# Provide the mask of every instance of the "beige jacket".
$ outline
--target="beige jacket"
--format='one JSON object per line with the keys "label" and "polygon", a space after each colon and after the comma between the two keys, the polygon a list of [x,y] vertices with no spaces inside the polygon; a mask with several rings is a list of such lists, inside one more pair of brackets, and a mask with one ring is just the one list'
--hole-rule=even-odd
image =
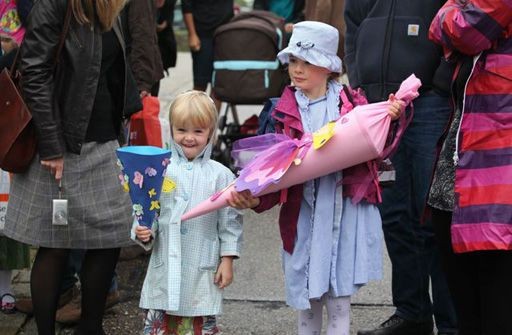
{"label": "beige jacket", "polygon": [[345,0],[306,0],[305,7],[305,19],[323,22],[331,25],[337,28],[340,34],[338,49],[338,56],[343,60],[344,52],[344,37],[345,33],[344,8]]}

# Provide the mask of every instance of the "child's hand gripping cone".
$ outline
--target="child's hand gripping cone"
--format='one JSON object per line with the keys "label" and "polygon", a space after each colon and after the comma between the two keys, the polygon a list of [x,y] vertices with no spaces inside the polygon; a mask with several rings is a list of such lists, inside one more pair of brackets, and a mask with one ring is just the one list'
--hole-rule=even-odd
{"label": "child's hand gripping cone", "polygon": [[[292,139],[282,140],[255,155],[253,159],[243,167],[239,176],[230,186],[196,206],[182,216],[183,221],[218,209],[227,206],[233,190],[239,192],[249,189],[254,196],[259,196],[274,192],[316,178],[380,157],[386,156],[392,148],[385,148],[391,120],[388,110],[391,101],[384,101],[355,107],[353,111],[343,116],[335,122],[328,124],[314,134],[305,134],[300,140]],[[400,88],[395,94],[396,99],[404,101],[407,106],[419,95],[418,90],[422,82],[412,74],[401,84]],[[392,146],[396,147],[397,143],[407,124],[404,113],[402,113],[401,128]],[[255,136],[246,140],[255,142]],[[269,134],[261,136],[274,136]]]}

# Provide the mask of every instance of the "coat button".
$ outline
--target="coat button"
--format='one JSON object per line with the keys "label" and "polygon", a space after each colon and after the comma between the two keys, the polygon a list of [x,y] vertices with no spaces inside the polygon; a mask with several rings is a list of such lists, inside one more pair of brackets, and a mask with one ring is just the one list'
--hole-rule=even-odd
{"label": "coat button", "polygon": [[192,163],[187,163],[186,168],[188,170],[192,170],[193,168],[193,167]]}

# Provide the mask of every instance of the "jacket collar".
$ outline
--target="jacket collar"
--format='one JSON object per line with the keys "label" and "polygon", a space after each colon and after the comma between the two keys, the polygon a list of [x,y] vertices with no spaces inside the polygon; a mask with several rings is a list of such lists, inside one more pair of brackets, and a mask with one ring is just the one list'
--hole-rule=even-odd
{"label": "jacket collar", "polygon": [[[272,116],[278,121],[282,123],[286,126],[293,129],[298,132],[301,136],[304,132],[298,105],[296,101],[295,95],[296,89],[291,86],[287,86],[284,90],[280,98],[276,104],[274,111],[272,112]],[[341,95],[343,91],[342,89],[340,92],[340,106],[342,100]]]}
{"label": "jacket collar", "polygon": [[[171,161],[173,160],[179,163],[189,162],[182,149],[174,140],[171,140],[170,146],[171,154]],[[210,160],[213,146],[211,139],[210,141],[203,150],[192,162],[204,163]]]}
{"label": "jacket collar", "polygon": [[288,86],[284,89],[283,93],[278,101],[274,110],[272,114],[275,119],[280,122],[289,127],[294,129],[301,134],[304,132],[298,107],[295,97],[295,88]]}
{"label": "jacket collar", "polygon": [[112,28],[120,44],[123,51],[124,54],[125,52],[126,47],[124,33],[122,29],[122,25],[120,17],[118,17],[114,23],[113,27]]}

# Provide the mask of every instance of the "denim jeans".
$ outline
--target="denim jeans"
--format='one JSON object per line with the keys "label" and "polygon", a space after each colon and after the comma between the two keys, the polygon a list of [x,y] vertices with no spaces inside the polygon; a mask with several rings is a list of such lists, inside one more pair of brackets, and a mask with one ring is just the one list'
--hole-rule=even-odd
{"label": "denim jeans", "polygon": [[[417,321],[428,320],[434,315],[438,330],[449,332],[456,329],[456,318],[448,287],[441,268],[439,252],[434,237],[432,225],[428,220],[419,223],[426,205],[426,200],[436,157],[437,143],[445,130],[450,116],[450,107],[448,98],[442,97],[429,90],[414,101],[414,116],[400,143],[397,151],[391,160],[396,170],[396,183],[383,191],[383,202],[380,207],[384,234],[388,252],[392,265],[392,285],[393,303],[396,308],[396,314],[406,320]],[[430,299],[429,288],[430,281],[432,285],[432,300]]]}

